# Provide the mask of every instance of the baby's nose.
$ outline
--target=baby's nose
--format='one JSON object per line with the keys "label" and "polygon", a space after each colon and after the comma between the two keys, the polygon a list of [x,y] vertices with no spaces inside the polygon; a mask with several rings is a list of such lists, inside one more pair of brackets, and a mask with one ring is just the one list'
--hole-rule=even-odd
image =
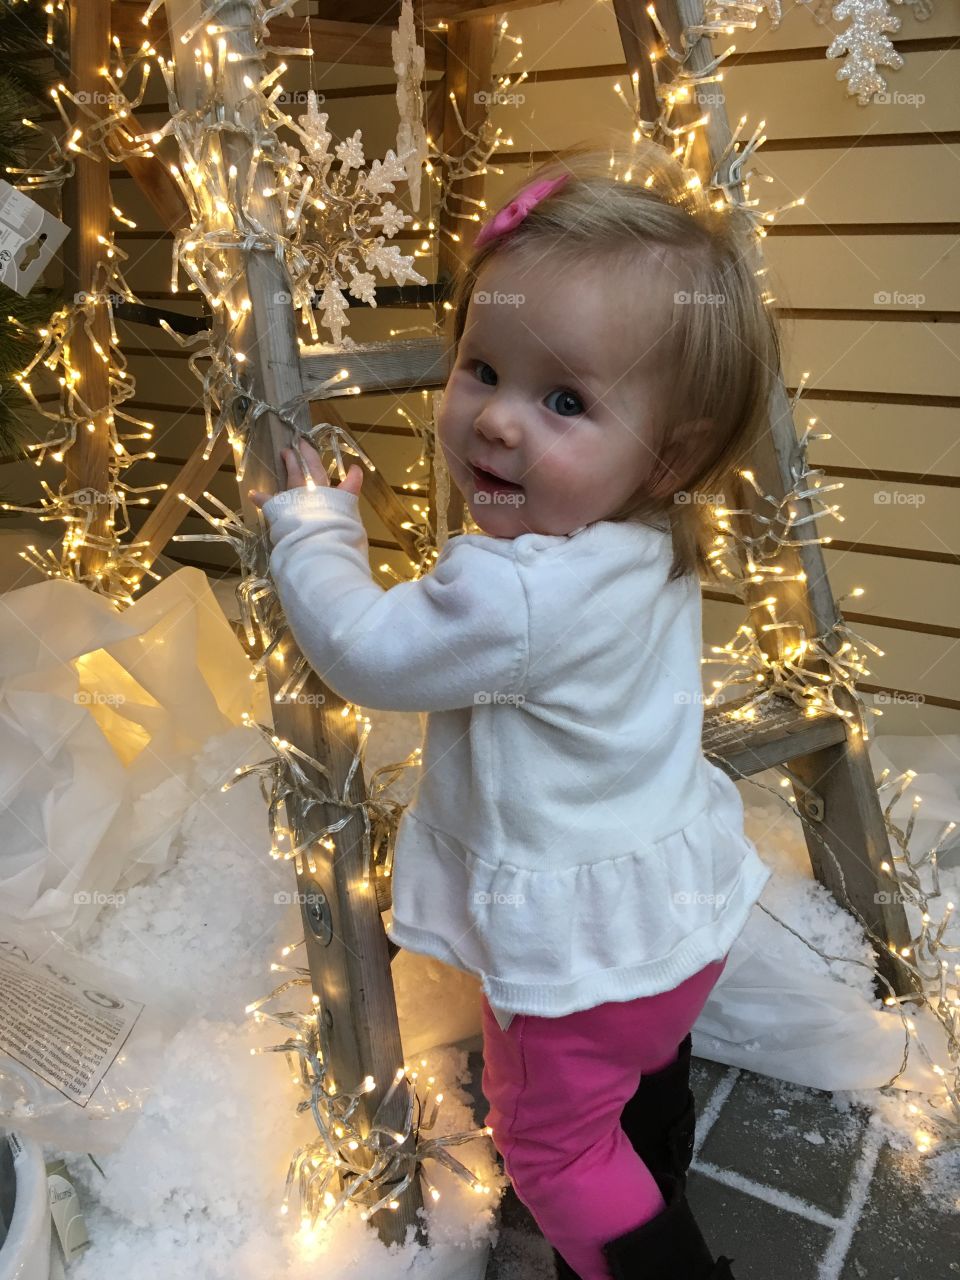
{"label": "baby's nose", "polygon": [[517,411],[506,406],[496,407],[491,404],[486,406],[475,422],[476,431],[487,441],[496,440],[510,447],[515,447],[522,437],[523,428]]}

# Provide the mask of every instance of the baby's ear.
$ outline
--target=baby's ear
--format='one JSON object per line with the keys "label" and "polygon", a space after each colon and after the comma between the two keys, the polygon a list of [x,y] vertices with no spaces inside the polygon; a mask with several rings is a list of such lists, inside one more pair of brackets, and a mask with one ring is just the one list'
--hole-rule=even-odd
{"label": "baby's ear", "polygon": [[661,446],[660,454],[662,461],[661,466],[657,468],[659,475],[652,487],[652,493],[656,496],[666,496],[683,490],[691,477],[698,473],[700,460],[710,454],[710,438],[715,428],[714,419],[702,418],[684,423],[670,432],[668,438]]}

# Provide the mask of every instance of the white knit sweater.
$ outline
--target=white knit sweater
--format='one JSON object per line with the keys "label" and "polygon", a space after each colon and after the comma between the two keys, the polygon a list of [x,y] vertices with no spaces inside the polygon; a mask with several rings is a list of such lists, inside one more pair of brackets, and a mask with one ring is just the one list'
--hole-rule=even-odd
{"label": "white knit sweater", "polygon": [[743,830],[743,809],[737,787],[702,754],[700,586],[692,575],[668,584],[670,534],[629,522],[598,521],[563,537],[529,533],[510,539],[463,533],[449,538],[430,574],[385,590],[372,579],[358,497],[341,488],[286,490],[263,505],[273,543],[270,567],[292,632],[306,658],[333,691],[364,708],[428,711],[421,777],[397,830],[390,939],[478,975],[503,1027],[515,1011],[549,1017],[668,990],[728,952],[770,875]]}

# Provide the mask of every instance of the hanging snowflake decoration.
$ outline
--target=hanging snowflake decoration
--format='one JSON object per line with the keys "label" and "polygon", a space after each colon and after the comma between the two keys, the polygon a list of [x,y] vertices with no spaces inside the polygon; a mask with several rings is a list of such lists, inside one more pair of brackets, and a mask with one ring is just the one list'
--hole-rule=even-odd
{"label": "hanging snowflake decoration", "polygon": [[799,0],[812,16],[819,26],[826,25],[832,18],[833,0]]}
{"label": "hanging snowflake decoration", "polygon": [[847,81],[848,93],[856,95],[861,106],[869,104],[873,96],[886,91],[886,81],[876,68],[878,64],[900,70],[904,60],[884,33],[896,33],[901,28],[901,20],[892,14],[886,0],[842,0],[833,10],[833,17],[839,22],[852,18],[851,25],[834,39],[826,51],[827,58],[846,56],[845,64],[837,71],[837,79]]}
{"label": "hanging snowflake decoration", "polygon": [[422,166],[428,157],[428,143],[423,123],[424,105],[422,88],[425,60],[424,49],[417,44],[415,26],[411,0],[403,0],[398,29],[391,34],[392,54],[397,83],[396,98],[400,121],[397,134],[397,154],[407,154],[406,177],[409,186],[412,208],[419,210],[420,203]]}
{"label": "hanging snowflake decoration", "polygon": [[780,0],[714,0],[705,0],[703,11],[703,25],[713,31],[719,32],[735,26],[755,29],[758,16],[766,10],[772,27],[779,26],[782,16]]}
{"label": "hanging snowflake decoration", "polygon": [[[294,304],[298,306],[314,343],[319,339],[312,309],[319,297],[320,319],[338,347],[343,341],[343,329],[349,325],[346,286],[350,295],[376,307],[374,269],[399,285],[412,282],[426,285],[427,280],[413,269],[414,257],[402,255],[396,246],[385,248],[384,241],[396,235],[411,218],[390,201],[381,202],[382,195],[394,193],[397,181],[406,181],[406,158],[388,150],[383,161],[375,158],[367,168],[360,129],[329,150],[332,136],[327,127],[328,113],[318,111],[317,95],[311,89],[307,99],[307,111],[294,123],[271,103],[278,124],[284,124],[295,132],[302,148],[293,147],[288,174],[297,176],[284,191],[277,191],[293,214],[289,236],[309,267],[294,283]],[[344,271],[351,277],[348,284],[343,278]],[[358,270],[358,258],[366,270]]]}
{"label": "hanging snowflake decoration", "polygon": [[[836,73],[838,79],[847,81],[849,94],[857,96],[861,105],[867,105],[874,95],[886,91],[886,81],[877,71],[877,64],[899,69],[904,61],[885,34],[898,32],[902,21],[891,13],[889,0],[843,0],[835,5],[833,0],[799,0],[819,25],[826,25],[832,18],[839,23],[851,19],[851,25],[836,37],[825,52],[828,59],[846,57],[845,65]],[[685,28],[686,37],[731,32],[734,27],[755,29],[758,16],[766,10],[772,28],[779,27],[782,18],[781,0],[705,0],[702,23]],[[896,4],[910,3],[917,20],[927,20],[933,11],[933,0],[895,0]]]}
{"label": "hanging snowflake decoration", "polygon": [[[360,129],[334,145],[327,114],[319,111],[316,92],[308,91],[306,111],[294,120],[283,108],[283,86],[274,82],[283,69],[283,64],[258,85],[250,83],[251,92],[262,92],[263,116],[253,134],[258,165],[229,179],[233,186],[220,196],[224,203],[236,210],[241,226],[233,238],[237,247],[260,230],[247,212],[252,185],[272,168],[275,180],[262,191],[279,202],[285,233],[279,246],[290,277],[293,305],[300,313],[311,343],[321,340],[314,309],[319,307],[319,320],[337,346],[350,345],[343,332],[348,325],[349,295],[376,307],[374,269],[397,284],[429,282],[412,267],[415,259],[384,243],[413,219],[381,196],[395,192],[397,182],[406,181],[406,157],[388,150],[384,159],[367,163]],[[204,225],[204,202],[209,198],[210,174],[197,165],[176,174],[191,214],[190,225],[179,232],[175,244],[175,262],[207,296],[212,281],[221,278],[207,270],[210,257],[221,254],[227,246],[222,232],[212,237]],[[173,117],[153,141],[172,133],[186,156],[201,155],[204,133],[217,126],[181,108],[176,96],[171,63],[162,63]],[[211,306],[221,305],[225,288],[208,297]],[[210,86],[215,94],[219,91],[219,69]]]}

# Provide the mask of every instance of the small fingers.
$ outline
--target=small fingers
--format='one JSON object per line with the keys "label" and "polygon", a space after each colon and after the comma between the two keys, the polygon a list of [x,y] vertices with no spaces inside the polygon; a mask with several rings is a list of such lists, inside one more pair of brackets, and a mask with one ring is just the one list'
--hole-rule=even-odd
{"label": "small fingers", "polygon": [[[313,482],[319,486],[330,487],[330,482],[319,454],[307,441],[300,441],[300,456]],[[280,451],[286,474],[286,490],[308,486],[309,482],[300,461],[294,456],[295,450],[291,448],[285,448]],[[339,486],[359,496],[364,476],[363,468],[357,464],[353,464]],[[257,508],[261,509],[273,495],[257,490],[249,489],[248,495]]]}
{"label": "small fingers", "polygon": [[358,496],[360,492],[364,476],[363,468],[358,464],[352,464],[340,487]]}
{"label": "small fingers", "polygon": [[330,484],[320,456],[307,441],[300,441],[299,458],[295,456],[296,451],[292,449],[283,450],[287,476],[287,487],[305,487],[308,483],[308,476],[316,484],[324,486]]}

